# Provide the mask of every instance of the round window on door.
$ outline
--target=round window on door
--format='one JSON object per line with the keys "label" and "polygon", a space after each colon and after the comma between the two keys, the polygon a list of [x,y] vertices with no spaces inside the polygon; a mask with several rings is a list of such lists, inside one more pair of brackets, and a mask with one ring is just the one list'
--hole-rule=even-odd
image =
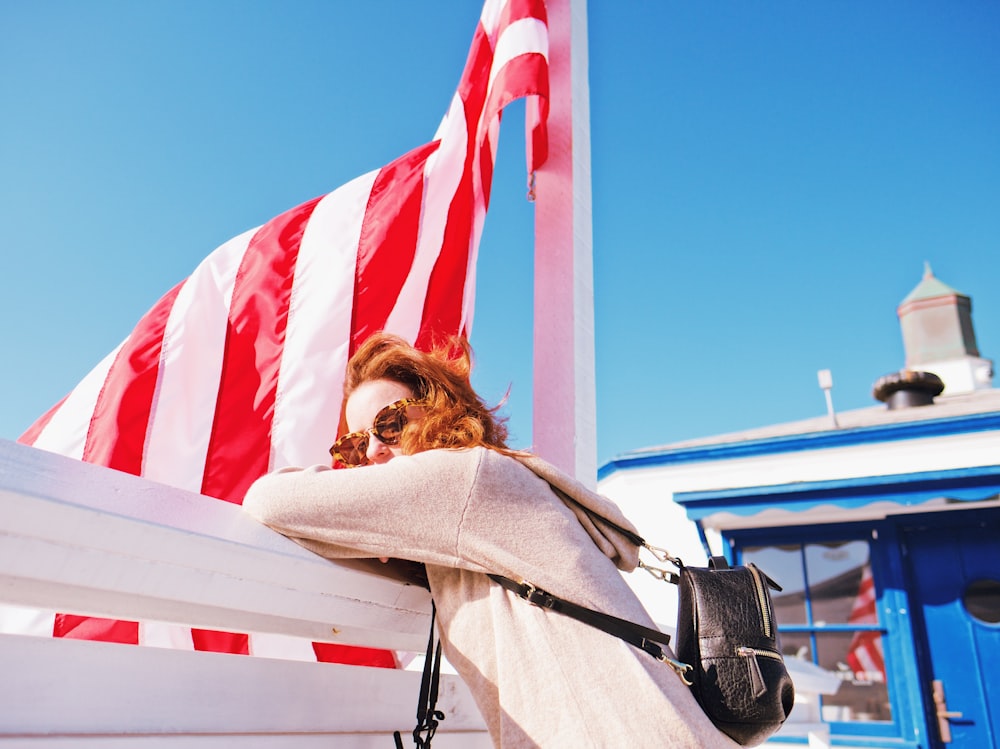
{"label": "round window on door", "polygon": [[980,622],[988,624],[995,624],[1000,623],[1000,581],[989,579],[980,579],[974,581],[967,586],[962,597],[964,607],[971,617]]}

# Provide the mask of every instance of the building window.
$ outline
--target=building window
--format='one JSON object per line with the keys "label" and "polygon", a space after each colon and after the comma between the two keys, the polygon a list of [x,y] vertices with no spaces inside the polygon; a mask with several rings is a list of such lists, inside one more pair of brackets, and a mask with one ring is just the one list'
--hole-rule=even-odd
{"label": "building window", "polygon": [[830,723],[860,723],[891,722],[893,717],[883,643],[884,630],[880,623],[868,541],[856,539],[840,539],[808,543],[743,547],[740,561],[755,563],[784,588],[772,594],[784,655],[804,659],[839,677],[839,685],[834,693],[821,696],[821,718]]}

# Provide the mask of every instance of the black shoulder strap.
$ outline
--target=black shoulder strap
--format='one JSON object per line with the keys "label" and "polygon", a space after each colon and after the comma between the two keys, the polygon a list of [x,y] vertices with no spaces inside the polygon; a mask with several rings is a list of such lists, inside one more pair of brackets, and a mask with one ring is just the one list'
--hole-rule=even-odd
{"label": "black shoulder strap", "polygon": [[621,639],[651,655],[658,660],[668,663],[688,683],[684,673],[692,668],[670,657],[660,645],[669,645],[670,636],[657,630],[576,604],[551,594],[527,582],[519,583],[509,578],[496,574],[488,574],[492,580],[530,603],[559,613],[596,628]]}
{"label": "black shoulder strap", "polygon": [[[498,574],[487,574],[493,581],[532,604],[555,611],[612,635],[648,653],[658,660],[667,663],[680,677],[686,685],[693,684],[686,675],[693,667],[671,657],[661,646],[669,645],[670,636],[657,630],[567,601],[538,588],[529,582],[519,582]],[[550,483],[552,490],[567,503],[579,508],[592,519],[618,532],[636,546],[662,552],[651,547],[639,534],[608,519],[583,504],[555,485]],[[643,565],[640,561],[640,566],[645,566],[667,582],[677,582],[677,575]],[[669,556],[665,557],[680,566],[680,560]]]}
{"label": "black shoulder strap", "polygon": [[[430,749],[432,739],[440,721],[445,719],[444,713],[436,709],[439,687],[442,648],[440,640],[434,646],[436,607],[432,600],[430,632],[427,647],[416,714],[417,723],[412,733],[416,749]],[[395,730],[393,737],[397,749],[404,749],[400,732]]]}

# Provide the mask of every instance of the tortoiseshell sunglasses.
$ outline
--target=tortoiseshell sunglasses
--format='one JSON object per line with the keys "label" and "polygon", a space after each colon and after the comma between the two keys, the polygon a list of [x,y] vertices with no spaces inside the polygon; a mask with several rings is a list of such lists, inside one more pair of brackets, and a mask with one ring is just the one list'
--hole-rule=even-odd
{"label": "tortoiseshell sunglasses", "polygon": [[369,445],[369,435],[372,434],[385,444],[391,446],[399,444],[402,432],[408,421],[406,410],[408,406],[421,404],[417,399],[404,398],[396,401],[379,410],[370,429],[347,434],[338,439],[328,450],[334,459],[349,467],[357,467],[367,463],[367,452]]}

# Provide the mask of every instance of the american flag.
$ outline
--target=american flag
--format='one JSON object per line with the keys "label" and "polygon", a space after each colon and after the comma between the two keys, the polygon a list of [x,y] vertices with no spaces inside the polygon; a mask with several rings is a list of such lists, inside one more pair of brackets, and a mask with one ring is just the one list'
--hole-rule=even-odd
{"label": "american flag", "polygon": [[[238,504],[254,479],[277,467],[327,462],[327,449],[341,420],[343,378],[348,357],[370,333],[387,329],[422,347],[449,335],[470,333],[473,315],[476,255],[489,199],[502,108],[525,96],[529,173],[545,161],[548,100],[548,30],[544,0],[486,0],[455,95],[433,139],[387,165],[294,208],[222,244],[146,313],[126,340],[20,437],[20,442]],[[261,638],[146,623],[112,621],[44,613],[41,626],[60,636],[262,654],[271,647]],[[377,651],[360,653],[318,644],[302,657],[394,665]]]}
{"label": "american flag", "polygon": [[[848,649],[847,662],[858,680],[885,682],[885,667],[881,634],[877,631],[870,630],[857,632],[852,639]],[[849,624],[878,624],[875,589],[870,565],[865,564],[862,569],[862,575],[858,592],[848,619]]]}

